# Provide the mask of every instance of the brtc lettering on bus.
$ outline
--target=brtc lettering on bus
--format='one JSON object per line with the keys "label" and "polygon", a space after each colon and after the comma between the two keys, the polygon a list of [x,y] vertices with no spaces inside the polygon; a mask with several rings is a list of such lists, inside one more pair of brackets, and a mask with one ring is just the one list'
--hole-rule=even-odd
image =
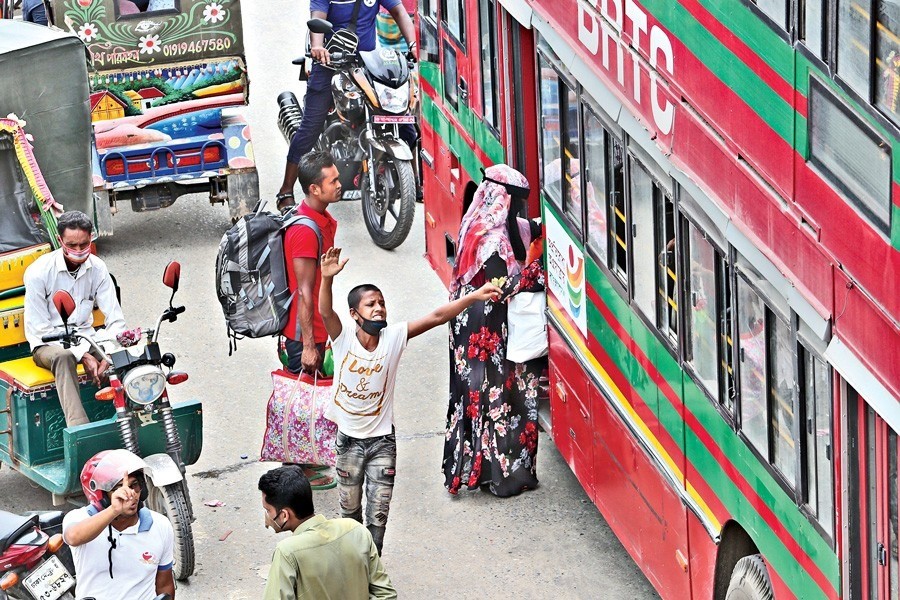
{"label": "brtc lettering on bus", "polygon": [[[647,100],[643,95],[642,78],[649,79],[649,104],[653,122],[660,134],[668,136],[673,131],[675,106],[660,86],[660,68],[670,79],[674,72],[674,58],[673,47],[669,34],[656,23],[651,23],[647,13],[635,0],[578,0],[578,40],[592,55],[599,58],[598,66],[615,80],[623,92],[631,91],[631,97],[644,114]],[[641,66],[647,62],[639,55],[644,53],[649,60],[649,68]],[[626,68],[626,59],[631,62],[631,69]],[[631,40],[629,45],[623,37]]]}

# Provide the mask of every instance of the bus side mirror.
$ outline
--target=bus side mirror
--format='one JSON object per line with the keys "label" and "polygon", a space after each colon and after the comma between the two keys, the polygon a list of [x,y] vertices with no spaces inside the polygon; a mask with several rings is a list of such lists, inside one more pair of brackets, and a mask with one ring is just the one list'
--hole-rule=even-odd
{"label": "bus side mirror", "polygon": [[69,319],[76,309],[75,301],[67,291],[63,290],[59,290],[53,294],[52,300],[53,304],[59,314],[64,324],[67,325]]}

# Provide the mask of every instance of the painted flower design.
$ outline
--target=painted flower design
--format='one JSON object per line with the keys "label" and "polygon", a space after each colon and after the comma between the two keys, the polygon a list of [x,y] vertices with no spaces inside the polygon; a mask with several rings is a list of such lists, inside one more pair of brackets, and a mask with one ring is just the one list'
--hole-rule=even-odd
{"label": "painted flower design", "polygon": [[84,42],[89,43],[97,36],[98,30],[93,23],[84,23],[79,29],[77,33],[78,35]]}
{"label": "painted flower design", "polygon": [[146,36],[142,36],[139,43],[140,53],[145,54],[152,54],[160,51],[159,35],[148,35]]}
{"label": "painted flower design", "polygon": [[226,14],[221,4],[215,2],[211,2],[204,8],[203,15],[203,21],[210,23],[217,23],[224,20]]}

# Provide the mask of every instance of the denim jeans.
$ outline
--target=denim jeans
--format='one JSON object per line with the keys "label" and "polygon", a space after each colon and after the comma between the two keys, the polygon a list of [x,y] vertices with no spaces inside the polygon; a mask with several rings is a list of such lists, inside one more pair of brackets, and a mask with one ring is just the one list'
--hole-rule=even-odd
{"label": "denim jeans", "polygon": [[352,438],[339,431],[335,443],[337,456],[336,461],[336,470],[338,477],[341,515],[346,518],[351,518],[363,523],[362,514],[362,491],[365,484],[366,500],[366,525],[372,536],[379,553],[381,553],[394,485],[396,461],[396,440],[394,434],[364,439]]}

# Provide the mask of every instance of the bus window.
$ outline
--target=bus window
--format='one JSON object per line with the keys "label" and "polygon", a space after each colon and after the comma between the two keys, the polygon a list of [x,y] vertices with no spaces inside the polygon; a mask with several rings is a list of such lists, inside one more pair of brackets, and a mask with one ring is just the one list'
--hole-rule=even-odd
{"label": "bus window", "polygon": [[719,321],[719,345],[721,352],[719,373],[721,390],[721,403],[730,414],[734,414],[734,404],[736,393],[736,388],[734,378],[734,341],[732,327],[732,303],[731,278],[727,263],[719,260],[717,267],[718,297],[720,301],[720,308],[718,313]]}
{"label": "bus window", "polygon": [[824,44],[825,36],[825,5],[826,0],[805,0],[803,7],[802,18],[800,30],[800,37],[810,51],[822,60],[826,60]]}
{"label": "bus window", "polygon": [[832,409],[831,374],[827,365],[810,352],[803,348],[803,383],[802,387],[805,423],[805,476],[806,482],[804,499],[813,515],[831,538],[834,534],[833,527],[834,514],[833,493],[832,432]]}
{"label": "bus window", "polygon": [[465,19],[464,4],[463,0],[441,0],[441,13],[443,21],[449,32],[460,44],[464,49],[466,42],[465,37]]}
{"label": "bus window", "polygon": [[740,360],[740,405],[741,429],[745,437],[768,460],[767,439],[768,407],[766,397],[766,372],[765,307],[761,299],[744,279],[740,275],[737,279],[739,352]]}
{"label": "bus window", "polygon": [[445,98],[454,109],[458,109],[458,100],[459,92],[457,62],[456,50],[452,44],[445,39],[443,43],[443,74],[444,94]]}
{"label": "bus window", "polygon": [[688,299],[690,342],[688,359],[701,385],[714,398],[719,399],[717,336],[717,325],[716,271],[717,255],[715,250],[701,230],[688,222]]}
{"label": "bus window", "polygon": [[768,330],[768,348],[769,370],[768,385],[771,396],[770,408],[772,463],[787,480],[791,486],[796,486],[796,472],[797,468],[795,444],[794,423],[797,403],[795,396],[794,354],[792,350],[793,340],[789,325],[776,318],[770,318]]}
{"label": "bus window", "polygon": [[543,188],[548,198],[558,207],[562,207],[561,147],[559,76],[542,55],[539,60],[540,76],[540,101],[542,141],[542,160]]}
{"label": "bus window", "polygon": [[656,230],[657,240],[657,283],[659,298],[657,321],[657,326],[670,341],[674,345],[677,341],[677,315],[678,311],[677,294],[677,272],[675,228],[675,214],[674,203],[671,197],[667,195],[661,195],[661,203],[658,207],[658,217]]}
{"label": "bus window", "polygon": [[581,138],[580,132],[578,95],[575,89],[563,83],[560,90],[564,92],[565,107],[561,112],[565,120],[563,130],[563,157],[565,177],[563,195],[564,200],[563,207],[564,211],[579,232],[582,230],[582,206],[581,195],[579,142]]}
{"label": "bus window", "polygon": [[610,219],[610,239],[611,269],[626,287],[628,283],[628,253],[629,245],[628,241],[624,186],[624,148],[622,143],[619,139],[611,137],[612,142],[608,149],[608,167],[607,171],[611,176],[609,182],[609,195],[608,199]]}
{"label": "bus window", "polygon": [[781,28],[786,29],[788,10],[788,0],[752,0],[757,7]]}
{"label": "bus window", "polygon": [[653,257],[657,256],[654,247],[654,209],[659,191],[650,175],[638,161],[631,156],[630,161],[630,190],[633,242],[633,296],[635,302],[644,315],[653,320],[656,314],[656,271]]}
{"label": "bus window", "polygon": [[439,54],[437,32],[437,0],[419,0],[419,21],[420,25],[419,34],[419,60],[435,63],[439,61]]}
{"label": "bus window", "polygon": [[836,188],[842,192],[859,212],[886,235],[890,234],[891,190],[891,163],[890,146],[873,130],[866,125],[813,77],[810,87],[810,107],[809,128],[810,160]]}
{"label": "bus window", "polygon": [[607,254],[607,204],[605,200],[606,194],[606,142],[608,134],[597,116],[589,109],[585,109],[584,116],[584,127],[585,195],[587,206],[587,241],[589,249],[593,252],[600,263],[606,266]]}
{"label": "bus window", "polygon": [[496,9],[494,0],[481,0],[479,13],[481,52],[482,100],[482,113],[485,121],[495,129],[499,130],[499,87],[494,77],[498,72],[498,53],[495,20]]}
{"label": "bus window", "polygon": [[837,47],[837,71],[839,76],[867,100],[869,99],[869,58],[872,0],[838,0],[837,28],[838,32]]}
{"label": "bus window", "polygon": [[896,122],[900,124],[900,76],[900,13],[900,4],[895,0],[891,2],[881,2],[878,17],[875,42],[876,48],[876,103],[878,107]]}

